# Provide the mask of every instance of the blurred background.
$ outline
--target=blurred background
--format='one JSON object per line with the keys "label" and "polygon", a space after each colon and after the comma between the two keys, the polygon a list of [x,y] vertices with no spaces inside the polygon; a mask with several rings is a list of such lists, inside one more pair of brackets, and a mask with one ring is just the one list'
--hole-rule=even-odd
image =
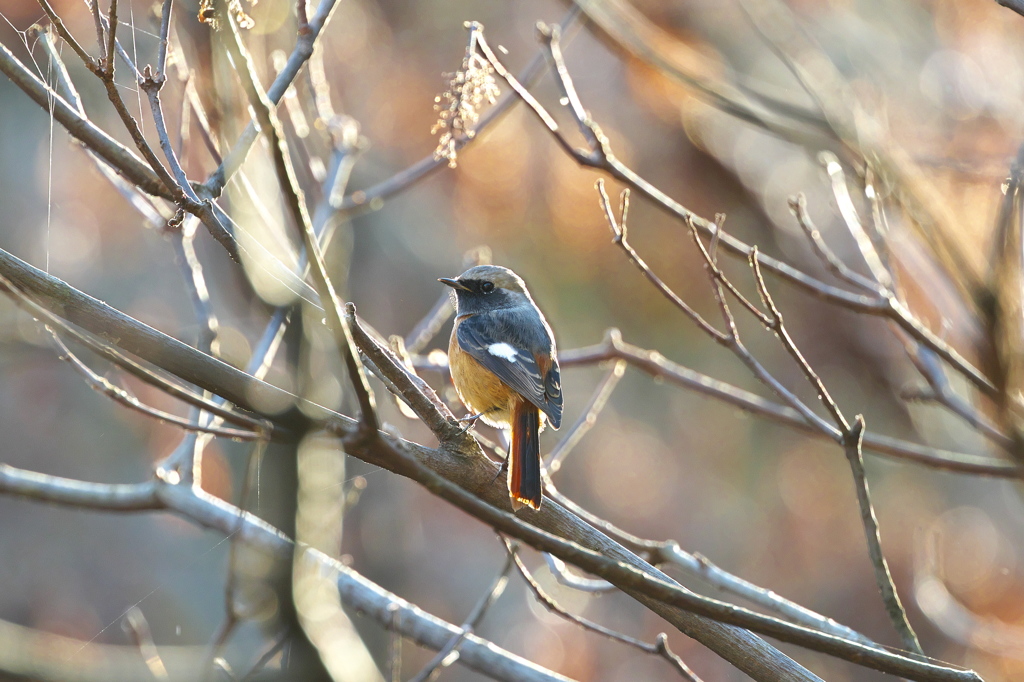
{"label": "blurred background", "polygon": [[[993,241],[1005,181],[1024,131],[1024,18],[990,0],[724,2],[633,2],[662,53],[697,78],[815,111],[816,105],[778,53],[786,16],[820,52],[802,55],[809,65],[826,56],[845,94],[824,102],[850,118],[855,140],[889,150],[898,140],[905,180],[921,188],[972,272],[984,281],[998,251]],[[625,340],[736,386],[773,398],[736,358],[701,332],[650,286],[613,243],[593,186],[598,173],[580,168],[519,103],[436,173],[335,225],[329,264],[343,294],[382,335],[407,335],[445,293],[435,278],[461,273],[465,253],[481,246],[525,279],[565,350],[598,343],[607,328],[618,327]],[[848,466],[841,449],[629,369],[595,425],[555,476],[560,490],[587,509],[644,538],[673,539],[725,569],[892,646],[898,645],[875,586]],[[593,24],[579,19],[565,31],[565,59],[583,102],[624,162],[697,215],[727,214],[725,229],[767,253],[833,283],[788,209],[787,198],[801,191],[826,241],[855,271],[868,272],[840,215],[819,152],[845,148],[805,126],[783,136],[730,115]],[[332,131],[357,125],[361,150],[347,190],[365,190],[434,152],[434,103],[465,56],[467,19],[480,21],[508,68],[518,73],[539,53],[535,24],[561,22],[569,9],[563,2],[380,2],[341,0],[319,43],[330,109],[313,110],[310,81],[302,75],[281,109],[311,206],[321,202]],[[157,645],[207,645],[223,619],[228,542],[169,515],[95,513],[0,498],[0,619],[88,641],[127,645],[120,617],[134,605],[146,615]],[[887,559],[926,654],[976,670],[991,682],[1024,678],[1024,511],[1018,482],[946,472],[869,454],[866,462]],[[171,240],[126,202],[68,135],[6,78],[0,83],[0,247],[168,334],[194,345],[198,329]],[[3,298],[0,305],[0,461],[35,471],[99,482],[143,482],[181,440],[181,432],[120,407],[92,391],[57,355],[37,324]],[[460,624],[505,562],[493,532],[409,481],[349,458],[343,477],[349,508],[337,554],[370,579],[443,619]],[[831,306],[773,277],[768,282],[793,336],[846,415],[864,414],[868,430],[960,452],[1007,457],[959,419],[936,405],[902,400],[903,390],[925,384],[886,322]],[[222,198],[244,245],[242,269],[202,229],[195,240],[220,326],[215,352],[244,367],[274,305],[295,302],[286,282],[297,253],[266,148],[259,143]],[[477,629],[479,636],[573,678],[606,682],[679,679],[664,661],[591,634],[547,612],[516,577]],[[985,324],[902,211],[890,210],[889,233],[908,306],[937,334],[984,367]],[[244,97],[191,0],[176,3],[175,38],[183,56],[163,93],[172,132],[181,129],[183,76],[194,84],[218,134],[230,144],[248,120]],[[629,238],[654,271],[709,320],[720,320],[699,256],[684,225],[634,195]],[[340,371],[307,311],[306,342],[281,355],[268,380],[352,415]],[[573,612],[652,642],[666,624],[622,594],[590,595],[559,586],[538,555],[523,552],[542,585]],[[256,25],[244,35],[266,85],[295,43],[294,4],[267,0],[247,9]],[[37,38],[25,32],[45,15],[31,0],[7,0],[0,9],[0,41],[45,80],[53,75]],[[203,487],[227,500],[238,499],[249,449],[216,440],[203,458]],[[121,0],[119,37],[141,65],[155,61],[158,5],[144,0]],[[779,380],[811,404],[816,397],[776,339],[740,315],[742,339]],[[229,663],[245,671],[274,634],[273,609],[254,609],[223,652]],[[131,147],[98,82],[65,46],[61,51],[93,121]],[[679,633],[668,632],[671,647],[705,680],[745,679],[727,663]],[[564,369],[565,425],[579,418],[606,367]],[[279,522],[285,455],[270,448],[260,474],[260,514]],[[784,645],[796,659],[829,681],[882,679],[880,674]],[[203,181],[215,168],[192,119],[181,142],[188,177]],[[96,46],[90,10],[78,0],[57,0],[53,6],[88,49]],[[584,145],[549,73],[532,88],[579,147]],[[384,418],[410,440],[433,445],[428,429],[402,416],[376,383]],[[382,628],[354,614],[360,634],[383,671],[394,643]],[[149,135],[154,131],[144,97],[121,69],[121,92]],[[182,405],[95,363],[150,404],[185,415]],[[413,676],[434,654],[405,642],[396,679]],[[872,215],[858,167],[846,166],[848,184],[865,223]],[[745,292],[755,291],[743,260],[727,259],[725,268]],[[445,374],[423,374],[458,406]],[[478,675],[456,665],[443,678],[469,681]],[[447,349],[449,323],[427,348]],[[551,450],[560,434],[545,433],[541,449]]]}

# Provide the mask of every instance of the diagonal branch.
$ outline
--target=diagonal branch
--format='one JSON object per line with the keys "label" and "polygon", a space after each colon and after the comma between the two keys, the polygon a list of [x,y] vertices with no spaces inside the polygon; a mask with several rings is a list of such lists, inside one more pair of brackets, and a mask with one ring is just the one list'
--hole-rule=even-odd
{"label": "diagonal branch", "polygon": [[224,41],[262,129],[267,132],[277,174],[291,218],[303,241],[313,281],[327,316],[327,325],[333,334],[337,349],[346,366],[360,406],[361,419],[366,437],[374,437],[379,425],[374,398],[358,356],[348,324],[342,312],[343,305],[327,273],[322,249],[309,217],[302,191],[298,184],[281,124],[275,112],[274,105],[257,81],[253,64],[245,50],[233,18],[227,12],[221,11],[221,20],[230,30],[224,32]]}

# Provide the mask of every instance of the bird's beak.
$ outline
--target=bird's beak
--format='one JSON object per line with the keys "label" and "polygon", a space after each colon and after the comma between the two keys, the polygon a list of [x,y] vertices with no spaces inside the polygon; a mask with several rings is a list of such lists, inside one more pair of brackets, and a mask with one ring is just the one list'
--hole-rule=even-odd
{"label": "bird's beak", "polygon": [[454,289],[469,291],[472,291],[456,279],[448,278],[439,278],[438,281],[441,282]]}

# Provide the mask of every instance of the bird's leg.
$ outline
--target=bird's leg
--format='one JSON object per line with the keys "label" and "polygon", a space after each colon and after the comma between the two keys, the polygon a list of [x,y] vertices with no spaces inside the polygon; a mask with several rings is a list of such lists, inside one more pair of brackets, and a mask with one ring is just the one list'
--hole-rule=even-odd
{"label": "bird's leg", "polygon": [[[499,470],[492,481],[492,484],[500,477],[507,474],[510,463],[510,454],[507,454],[505,458],[503,459]],[[511,435],[510,431],[506,429],[501,429],[499,435],[503,443],[506,453],[510,453],[511,441]]]}
{"label": "bird's leg", "polygon": [[502,463],[498,471],[493,479],[492,478],[491,484],[493,484],[498,478],[507,473],[509,465],[509,460],[506,456],[506,458],[502,460]]}

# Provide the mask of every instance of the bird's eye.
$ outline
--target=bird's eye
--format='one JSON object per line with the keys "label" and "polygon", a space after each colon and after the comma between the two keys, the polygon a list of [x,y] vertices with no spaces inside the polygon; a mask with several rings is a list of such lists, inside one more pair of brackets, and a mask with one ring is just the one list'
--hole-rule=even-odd
{"label": "bird's eye", "polygon": [[490,293],[494,290],[495,286],[491,281],[484,281],[480,286],[481,291],[486,294]]}

